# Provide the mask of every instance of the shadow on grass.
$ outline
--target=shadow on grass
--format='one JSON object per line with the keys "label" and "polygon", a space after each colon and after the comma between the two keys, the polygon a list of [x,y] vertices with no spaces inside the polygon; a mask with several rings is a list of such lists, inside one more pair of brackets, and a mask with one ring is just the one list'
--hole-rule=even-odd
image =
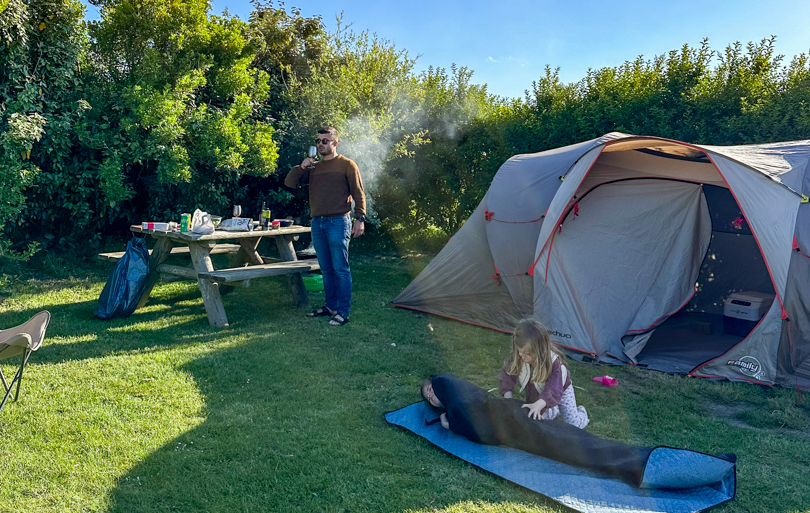
{"label": "shadow on grass", "polygon": [[[307,319],[303,310],[295,309],[283,279],[262,281],[247,289],[238,289],[223,299],[232,326],[224,331],[209,326],[199,293],[193,285],[160,285],[146,307],[127,318],[103,322],[92,315],[98,303],[86,289],[71,298],[68,290],[28,300],[25,309],[0,313],[0,327],[19,324],[38,311],[48,309],[53,315],[44,346],[32,358],[31,379],[37,379],[35,366],[96,359],[128,353],[171,352],[192,344],[229,342],[216,350],[184,353],[170,371],[190,376],[199,391],[161,389],[160,399],[168,405],[203,396],[203,410],[193,415],[206,420],[171,440],[154,440],[162,446],[127,471],[110,492],[110,511],[391,511],[440,508],[467,501],[553,504],[444,453],[424,441],[385,423],[383,414],[418,400],[418,385],[427,374],[442,371],[464,373],[463,360],[471,360],[478,344],[464,344],[454,353],[437,340],[437,332],[468,342],[471,328],[429,317],[387,306],[389,301],[410,281],[407,261],[398,266],[372,260],[357,265],[352,323],[338,328],[328,326],[325,318]],[[121,440],[145,439],[125,426],[114,434]],[[314,304],[322,302],[323,295],[311,297]],[[171,366],[175,358],[166,358],[163,364]],[[90,285],[101,292],[98,281]]]}
{"label": "shadow on grass", "polygon": [[417,399],[417,386],[423,375],[412,371],[434,365],[429,355],[410,354],[402,359],[382,346],[354,343],[350,337],[329,340],[318,337],[324,330],[321,326],[312,333],[318,345],[284,346],[269,338],[259,338],[242,347],[213,352],[181,368],[191,374],[203,393],[206,405],[205,422],[162,447],[123,476],[113,494],[111,511],[127,512],[144,511],[392,511],[444,507],[464,501],[505,501],[532,502],[542,499],[492,477],[385,423],[382,414]]}
{"label": "shadow on grass", "polygon": [[[366,266],[356,284],[352,323],[338,328],[328,326],[325,319],[308,319],[282,301],[263,306],[283,310],[273,315],[273,332],[266,330],[267,317],[257,316],[263,293],[253,290],[242,297],[248,306],[233,313],[240,332],[250,333],[247,343],[205,354],[178,369],[192,376],[204,399],[203,423],[167,443],[131,469],[112,490],[110,512],[165,511],[221,511],[324,512],[367,511],[391,512],[441,508],[464,502],[515,502],[561,509],[543,497],[521,489],[446,454],[421,439],[385,423],[383,414],[418,400],[418,386],[428,373],[448,370],[445,351],[428,325],[437,319],[386,306],[398,285],[381,287],[370,278],[374,266]],[[469,327],[448,324],[456,337],[469,336]]]}
{"label": "shadow on grass", "polygon": [[[162,286],[147,307],[127,319],[100,322],[91,315],[97,304],[82,292],[76,304],[61,296],[51,305],[0,314],[0,327],[18,324],[45,307],[55,315],[44,347],[32,360],[33,365],[99,358],[112,354],[181,351],[187,344],[231,342],[197,354],[195,349],[161,361],[167,374],[183,374],[194,382],[184,390],[161,389],[160,406],[171,410],[177,403],[193,411],[192,429],[177,436],[182,427],[136,438],[126,422],[115,434],[118,440],[144,440],[157,449],[131,467],[128,459],[116,467],[129,469],[109,493],[109,511],[374,511],[393,512],[440,509],[494,511],[540,509],[563,510],[549,500],[507,483],[438,450],[425,441],[385,423],[382,414],[418,400],[417,385],[431,372],[452,372],[489,387],[508,350],[508,336],[435,317],[388,307],[388,303],[410,280],[408,266],[373,262],[358,265],[352,323],[340,328],[327,327],[325,319],[307,319],[295,308],[282,280],[267,280],[223,298],[232,326],[224,331],[209,326],[196,287]],[[759,495],[773,495],[774,512],[799,511],[803,503],[801,497],[786,498],[782,490],[802,490],[801,486],[774,488],[773,481],[787,481],[799,472],[797,464],[778,475],[771,461],[806,460],[804,453],[783,439],[765,440],[736,431],[718,429],[715,423],[699,424],[694,415],[683,415],[690,402],[679,398],[673,388],[695,394],[710,387],[638,369],[615,369],[623,386],[617,390],[594,386],[590,379],[606,370],[571,362],[582,388],[577,397],[594,413],[590,431],[627,442],[644,443],[658,439],[670,445],[686,445],[698,436],[701,446],[741,453],[740,497],[720,511],[761,511]],[[751,455],[751,447],[766,446],[766,451]],[[196,412],[201,394],[204,406]],[[130,364],[122,360],[117,370]]]}
{"label": "shadow on grass", "polygon": [[[131,351],[170,349],[185,344],[218,339],[233,333],[233,328],[220,329],[210,326],[197,284],[190,281],[168,284],[159,283],[153,291],[146,305],[126,318],[105,320],[94,317],[102,284],[98,282],[106,277],[98,274],[91,280],[51,280],[29,283],[22,289],[26,295],[44,294],[46,298],[59,299],[49,304],[47,300],[38,307],[0,313],[0,329],[19,325],[42,310],[49,310],[52,315],[43,347],[32,358],[33,364],[50,364],[91,359]],[[265,281],[252,292],[244,293],[244,289],[227,286],[222,287],[222,298],[230,319],[235,320],[244,328],[245,322],[250,316],[240,315],[245,297],[255,297],[258,291],[271,299],[267,305],[287,309],[293,308],[291,296],[282,277]],[[96,295],[93,300],[77,301],[61,296],[61,291],[81,289],[81,296]],[[261,331],[265,328],[260,325],[252,327]],[[253,317],[262,313],[252,312]]]}
{"label": "shadow on grass", "polygon": [[[96,268],[90,270],[87,279],[57,279],[20,281],[5,291],[0,291],[0,299],[5,300],[15,295],[15,290],[27,296],[43,295],[46,299],[39,307],[0,313],[0,330],[18,325],[42,310],[49,310],[52,315],[45,342],[36,359],[42,363],[58,363],[64,361],[102,357],[113,352],[128,351],[157,346],[168,347],[176,344],[177,336],[155,336],[156,332],[172,329],[178,332],[222,334],[222,330],[211,328],[208,322],[199,289],[193,281],[175,283],[170,285],[158,283],[146,306],[137,310],[127,318],[122,319],[102,320],[94,316],[102,286],[113,268],[111,264],[100,269]],[[187,264],[189,259],[181,257],[171,257],[169,261],[181,265]],[[121,337],[122,332],[144,332],[144,337]],[[225,299],[234,287],[223,287],[222,294]],[[92,300],[77,301],[75,295],[83,297],[96,296]],[[81,339],[76,342],[60,342],[59,339]],[[221,255],[215,255],[220,265],[225,263]]]}
{"label": "shadow on grass", "polygon": [[[98,300],[83,301],[74,303],[45,305],[41,307],[0,314],[0,326],[6,328],[20,324],[38,312],[44,310],[50,311],[52,316],[42,348],[32,358],[32,363],[49,364],[97,358],[111,354],[148,348],[170,348],[190,334],[209,334],[212,339],[222,335],[222,331],[210,329],[198,291],[192,290],[178,294],[151,298],[146,307],[137,311],[125,319],[101,320],[93,315],[98,306]],[[163,337],[160,332],[169,332]]]}

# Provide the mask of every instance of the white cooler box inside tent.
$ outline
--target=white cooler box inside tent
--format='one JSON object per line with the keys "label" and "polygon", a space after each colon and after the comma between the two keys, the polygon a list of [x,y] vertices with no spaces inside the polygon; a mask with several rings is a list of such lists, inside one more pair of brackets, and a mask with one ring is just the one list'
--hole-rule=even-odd
{"label": "white cooler box inside tent", "polygon": [[752,291],[746,291],[744,292],[735,292],[729,295],[724,301],[724,333],[743,337],[747,336],[769,309],[774,299],[774,295]]}

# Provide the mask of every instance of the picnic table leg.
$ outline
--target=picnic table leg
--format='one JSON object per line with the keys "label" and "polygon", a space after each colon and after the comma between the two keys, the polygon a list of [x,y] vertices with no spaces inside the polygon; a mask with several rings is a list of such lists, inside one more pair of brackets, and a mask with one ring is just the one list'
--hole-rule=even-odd
{"label": "picnic table leg", "polygon": [[170,239],[163,237],[158,238],[155,246],[150,256],[149,263],[149,273],[145,287],[140,299],[136,308],[140,308],[146,304],[153,288],[160,278],[160,273],[156,270],[157,266],[165,262],[171,252],[174,243]]}
{"label": "picnic table leg", "polygon": [[[257,250],[261,237],[255,237],[257,238],[239,239],[240,249],[229,257],[229,268],[243,267],[250,264],[257,265],[265,263]],[[224,294],[233,290],[233,285],[223,285],[220,291]],[[241,285],[246,288],[250,286],[250,280],[245,280]]]}
{"label": "picnic table leg", "polygon": [[237,253],[238,257],[242,259],[238,264],[232,267],[241,267],[246,262],[255,265],[262,265],[264,262],[259,254],[257,250],[261,237],[252,238],[240,239],[239,243],[241,247],[240,251]]}
{"label": "picnic table leg", "polygon": [[[287,280],[292,293],[295,304],[299,307],[310,308],[310,303],[308,295],[302,279],[301,273],[287,274]],[[282,261],[297,261],[297,257],[292,242],[294,236],[289,235],[275,237],[276,244]]]}
{"label": "picnic table leg", "polygon": [[[203,300],[210,325],[217,327],[228,327],[228,322],[220,294],[218,285],[206,279],[198,277],[198,284]],[[189,241],[189,246],[192,262],[196,271],[200,273],[215,271],[210,256],[211,247],[206,243],[193,242]]]}
{"label": "picnic table leg", "polygon": [[241,247],[238,251],[229,256],[229,268],[243,267],[250,264],[260,264],[264,263],[257,250],[261,237],[255,237],[257,238],[240,239],[239,243]]}

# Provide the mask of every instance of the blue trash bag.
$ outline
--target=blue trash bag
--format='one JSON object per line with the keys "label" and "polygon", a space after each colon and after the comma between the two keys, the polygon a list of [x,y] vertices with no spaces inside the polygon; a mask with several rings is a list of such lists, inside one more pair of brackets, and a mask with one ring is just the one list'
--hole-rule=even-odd
{"label": "blue trash bag", "polygon": [[102,319],[123,318],[127,317],[134,312],[146,285],[149,272],[149,255],[145,238],[134,237],[128,243],[124,254],[111,273],[99,298],[99,307],[93,314]]}

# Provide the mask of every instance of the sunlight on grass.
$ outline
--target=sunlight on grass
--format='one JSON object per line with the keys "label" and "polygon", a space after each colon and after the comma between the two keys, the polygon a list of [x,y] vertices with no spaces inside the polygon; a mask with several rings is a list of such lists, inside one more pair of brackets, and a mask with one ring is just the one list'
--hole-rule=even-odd
{"label": "sunlight on grass", "polygon": [[[207,319],[204,312],[198,314],[176,315],[164,316],[159,319],[140,322],[113,327],[108,328],[107,331],[111,333],[120,333],[142,331],[152,331],[156,329],[163,329],[188,323],[194,321],[198,321],[204,318]],[[155,313],[153,312],[142,312],[145,313]]]}
{"label": "sunlight on grass", "polygon": [[[8,490],[0,495],[0,508],[4,511],[41,510],[72,511],[71,498],[81,498],[82,509],[106,508],[105,494],[131,466],[179,435],[194,428],[205,420],[201,415],[204,405],[198,386],[189,374],[175,371],[170,362],[155,360],[146,355],[111,356],[73,361],[42,363],[38,353],[32,360],[20,401],[3,411],[4,421],[0,433],[15,440],[15,444],[3,446],[0,452],[3,468],[30,468],[37,489],[48,493],[19,495]],[[36,417],[36,429],[25,428]],[[49,413],[42,415],[44,405]]]}
{"label": "sunlight on grass", "polygon": [[54,345],[74,343],[89,342],[97,341],[98,337],[96,334],[89,333],[89,334],[74,336],[47,336],[47,343],[50,345]]}
{"label": "sunlight on grass", "polygon": [[[226,329],[211,328],[193,283],[159,284],[148,305],[126,319],[102,321],[92,317],[105,277],[43,282],[15,282],[1,291],[0,328],[19,324],[46,307],[53,315],[43,347],[31,356],[18,402],[9,403],[0,416],[0,434],[7,442],[0,447],[0,511],[41,512],[83,511],[102,512],[203,511],[492,513],[565,511],[554,503],[443,453],[424,441],[385,423],[383,414],[418,400],[418,384],[431,372],[451,372],[491,389],[509,349],[508,335],[390,306],[389,302],[427,263],[426,257],[354,259],[355,291],[351,324],[331,328],[324,319],[311,319],[294,307],[284,280],[267,279],[222,297],[231,325]],[[796,404],[795,391],[694,379],[626,367],[616,368],[569,362],[577,397],[591,415],[590,432],[634,444],[680,446],[711,453],[734,452],[740,456],[737,499],[716,512],[805,511],[810,486],[797,479],[810,459],[807,404]],[[590,380],[607,372],[619,379],[620,386],[606,389]],[[4,362],[3,372],[14,372],[13,362]]]}
{"label": "sunlight on grass", "polygon": [[46,306],[63,305],[68,305],[87,300],[91,298],[97,300],[103,284],[91,283],[84,280],[51,280],[40,282],[33,280],[22,283],[16,284],[15,294],[5,299],[2,310],[19,308],[24,305],[31,308],[41,308]]}
{"label": "sunlight on grass", "polygon": [[477,502],[464,501],[443,508],[417,509],[408,509],[403,513],[529,513],[545,513],[571,511],[567,509],[559,507],[539,507],[533,504],[524,504],[512,502],[497,503]]}

